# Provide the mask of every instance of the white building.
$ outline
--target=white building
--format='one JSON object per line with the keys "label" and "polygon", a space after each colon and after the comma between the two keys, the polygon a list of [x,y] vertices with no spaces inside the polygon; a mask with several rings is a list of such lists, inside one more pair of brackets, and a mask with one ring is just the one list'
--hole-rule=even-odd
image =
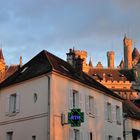
{"label": "white building", "polygon": [[[40,53],[22,67],[13,75],[3,82],[0,86],[0,139],[3,140],[119,140],[123,139],[122,109],[122,101],[120,97],[99,83],[97,82],[81,71],[81,60],[77,61],[77,65],[76,71],[66,62],[59,58],[46,51],[43,51]],[[83,113],[84,111],[84,121],[80,127],[73,127],[69,124],[67,124],[68,117],[68,112],[70,112],[72,108],[80,108]],[[64,115],[62,120],[62,114]],[[65,125],[64,122],[64,117],[65,119]]]}
{"label": "white building", "polygon": [[124,140],[140,140],[140,110],[139,106],[140,108],[139,104],[140,100],[136,100],[134,103],[130,101],[124,101],[123,104],[124,116],[124,133],[125,131],[124,135],[125,134]]}

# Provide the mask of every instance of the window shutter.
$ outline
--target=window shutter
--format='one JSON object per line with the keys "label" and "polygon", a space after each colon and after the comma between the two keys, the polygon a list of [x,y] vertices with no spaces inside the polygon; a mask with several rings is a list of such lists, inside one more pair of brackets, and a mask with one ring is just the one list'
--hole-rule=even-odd
{"label": "window shutter", "polygon": [[116,140],[115,137],[112,136],[112,140]]}
{"label": "window shutter", "polygon": [[5,114],[8,115],[9,115],[9,111],[10,107],[9,109],[10,105],[9,107],[10,103],[9,105],[10,99],[10,95],[8,95],[6,96],[5,109]]}
{"label": "window shutter", "polygon": [[92,112],[96,115],[94,116],[98,116],[97,107],[97,102],[96,98],[92,98],[94,99],[94,112]]}
{"label": "window shutter", "polygon": [[73,129],[69,128],[69,140],[74,140],[74,133]]}
{"label": "window shutter", "polygon": [[116,106],[113,106],[112,104],[112,121],[115,122],[116,122]]}
{"label": "window shutter", "polygon": [[82,93],[79,93],[79,106],[82,111],[83,111],[83,102]]}
{"label": "window shutter", "polygon": [[121,108],[119,106],[119,113],[118,118],[120,119],[118,119],[120,124],[122,124],[122,120],[123,118]]}
{"label": "window shutter", "polygon": [[80,132],[80,140],[84,140],[83,137],[83,132]]}
{"label": "window shutter", "polygon": [[85,95],[85,111],[88,115],[89,113],[89,96],[87,95]]}
{"label": "window shutter", "polygon": [[16,113],[19,113],[20,111],[20,94],[18,92],[16,95]]}
{"label": "window shutter", "polygon": [[123,122],[123,117],[121,107],[120,109],[120,124],[124,123]]}
{"label": "window shutter", "polygon": [[113,105],[111,103],[111,118],[110,118],[112,122],[113,120]]}
{"label": "window shutter", "polygon": [[109,140],[109,136],[107,135],[105,135],[105,140]]}
{"label": "window shutter", "polygon": [[108,120],[108,113],[107,102],[105,100],[104,104],[104,108],[105,112],[104,116],[105,114],[105,120]]}
{"label": "window shutter", "polygon": [[80,108],[80,96],[78,91],[76,94],[76,108]]}
{"label": "window shutter", "polygon": [[69,109],[72,109],[73,107],[73,90],[71,88],[68,95],[68,103]]}

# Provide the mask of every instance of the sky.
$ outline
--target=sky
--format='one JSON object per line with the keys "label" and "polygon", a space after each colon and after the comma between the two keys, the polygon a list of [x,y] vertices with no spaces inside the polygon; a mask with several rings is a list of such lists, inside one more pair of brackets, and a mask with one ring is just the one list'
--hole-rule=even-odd
{"label": "sky", "polygon": [[101,61],[106,68],[107,63],[106,51],[115,51],[115,66],[119,65],[120,62],[123,57],[123,40],[125,33],[128,37],[133,39],[133,48],[136,47],[140,51],[140,0],[0,0],[0,47],[2,48],[6,63],[7,65],[15,64],[19,64],[19,57],[22,56],[24,64],[36,55],[42,50],[46,50],[52,53],[65,60],[66,60],[66,54],[70,48],[75,48],[75,50],[86,50],[88,54],[87,64],[90,56],[93,61],[93,65],[96,66],[97,62]]}

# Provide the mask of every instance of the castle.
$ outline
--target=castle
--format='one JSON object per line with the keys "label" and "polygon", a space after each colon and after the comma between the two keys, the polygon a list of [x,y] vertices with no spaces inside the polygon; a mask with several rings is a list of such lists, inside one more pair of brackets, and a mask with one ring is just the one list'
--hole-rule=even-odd
{"label": "castle", "polygon": [[82,59],[83,59],[83,63],[82,70],[91,76],[91,77],[99,82],[119,95],[125,99],[129,100],[133,100],[139,98],[138,91],[134,89],[138,88],[137,87],[136,85],[139,85],[138,81],[140,81],[139,76],[140,78],[140,65],[140,55],[137,49],[135,47],[132,52],[132,39],[130,39],[125,36],[123,40],[124,56],[124,60],[121,61],[119,66],[116,68],[115,69],[114,63],[115,53],[112,51],[108,51],[107,53],[107,57],[108,67],[106,68],[105,69],[101,63],[102,62],[98,62],[96,66],[94,67],[91,58],[88,65],[86,62],[87,57],[87,53],[86,51],[82,51],[71,49],[70,49],[68,54],[67,52],[67,62],[74,66],[75,68],[75,61],[78,56]]}
{"label": "castle", "polygon": [[[117,68],[115,68],[114,63],[115,53],[112,51],[108,51],[107,54],[107,59],[108,67],[104,68],[101,62],[98,62],[96,66],[94,68],[91,57],[88,65],[87,62],[87,52],[73,49],[70,49],[68,53],[67,54],[67,62],[76,68],[75,65],[77,65],[76,61],[79,56],[83,61],[81,69],[88,74],[94,79],[113,91],[122,97],[129,100],[133,100],[139,98],[138,91],[134,89],[140,89],[140,54],[139,52],[135,47],[132,52],[132,39],[130,39],[125,36],[123,40],[124,52],[124,60],[122,60]],[[5,63],[5,60],[3,54],[2,49],[0,49],[0,82],[1,82],[10,76],[18,70],[22,65],[22,57],[20,57],[20,62],[19,64],[7,66]]]}

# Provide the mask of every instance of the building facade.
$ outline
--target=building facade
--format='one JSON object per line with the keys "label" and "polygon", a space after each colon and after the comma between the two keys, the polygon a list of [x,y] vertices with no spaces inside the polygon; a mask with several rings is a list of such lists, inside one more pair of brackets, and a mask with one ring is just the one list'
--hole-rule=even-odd
{"label": "building facade", "polygon": [[[32,140],[91,140],[100,140],[123,139],[122,107],[122,99],[111,91],[102,85],[91,78],[86,74],[82,72],[78,72],[66,62],[55,56],[46,51],[43,51],[22,67],[14,74],[3,82],[1,83],[0,98],[0,139],[13,140]],[[68,114],[73,108],[77,108],[82,110],[80,111],[84,113],[84,122],[82,122],[80,127],[72,127],[71,124],[68,124]]]}

